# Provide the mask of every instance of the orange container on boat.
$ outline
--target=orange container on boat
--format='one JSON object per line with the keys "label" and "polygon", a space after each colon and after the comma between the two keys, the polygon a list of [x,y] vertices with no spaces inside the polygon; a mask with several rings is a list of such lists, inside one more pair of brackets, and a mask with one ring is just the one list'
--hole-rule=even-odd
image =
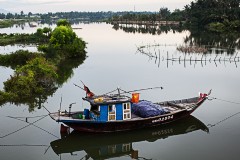
{"label": "orange container on boat", "polygon": [[139,93],[132,93],[132,98],[131,102],[134,103],[138,103],[139,101]]}

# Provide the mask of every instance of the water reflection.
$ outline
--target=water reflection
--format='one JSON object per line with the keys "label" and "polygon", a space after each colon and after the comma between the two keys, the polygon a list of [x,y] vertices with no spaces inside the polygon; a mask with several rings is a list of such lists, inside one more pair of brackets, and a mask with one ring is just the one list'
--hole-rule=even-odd
{"label": "water reflection", "polygon": [[[38,79],[35,83],[36,83],[38,88],[41,89],[41,92],[34,92],[30,95],[26,94],[26,95],[21,92],[18,92],[22,94],[17,96],[22,97],[23,98],[1,98],[0,96],[0,106],[1,106],[9,102],[14,104],[17,106],[19,106],[23,104],[28,106],[28,108],[29,112],[34,111],[36,107],[37,108],[40,109],[47,100],[49,96],[52,96],[57,90],[60,87],[66,82],[73,76],[73,69],[76,68],[84,62],[85,58],[85,56],[82,57],[77,59],[66,59],[62,61],[57,64],[57,71],[56,71],[58,75],[57,79],[52,79],[54,80],[48,81],[46,80],[42,81]],[[16,66],[15,62],[7,64],[8,65],[4,64],[4,66],[8,66],[12,68],[16,67]],[[4,95],[2,91],[0,91],[0,95]]]}
{"label": "water reflection", "polygon": [[74,59],[66,59],[62,61],[59,64],[58,62],[57,69],[57,73],[59,77],[58,76],[57,82],[58,86],[61,86],[70,79],[73,75],[73,69],[74,69],[81,65],[85,61],[86,57],[84,55],[83,57]]}
{"label": "water reflection", "polygon": [[174,31],[172,32],[177,32],[181,33],[183,31],[182,27],[181,27],[177,25],[163,25],[159,26],[155,25],[144,25],[128,24],[114,24],[112,28],[116,30],[122,30],[128,33],[141,33],[146,34],[159,35],[163,33],[167,33],[172,30]]}
{"label": "water reflection", "polygon": [[184,43],[190,45],[199,46],[203,46],[207,48],[209,53],[214,53],[218,54],[225,53],[232,55],[233,54],[238,50],[240,49],[240,33],[238,32],[217,33],[210,32],[210,31],[191,29],[190,31],[190,35],[186,36],[184,39]]}
{"label": "water reflection", "polygon": [[[191,29],[189,30],[190,34],[185,36],[184,39],[184,44],[181,45],[187,46],[186,49],[191,48],[192,46],[196,47],[196,46],[205,50],[205,48],[207,53],[221,54],[226,53],[232,55],[238,50],[240,49],[240,32],[216,33],[205,30]],[[155,25],[147,25],[125,24],[113,24],[113,29],[118,30],[122,30],[128,33],[141,33],[146,34],[159,35],[163,33],[167,33],[171,31],[175,34],[175,32],[180,33],[186,29],[180,26],[176,25],[163,25],[159,26]]]}
{"label": "water reflection", "polygon": [[210,132],[206,125],[196,118],[192,116],[190,116],[183,119],[161,126],[148,129],[136,130],[136,131],[116,133],[98,134],[80,133],[76,131],[71,132],[69,135],[62,135],[62,138],[51,142],[51,146],[54,151],[58,156],[64,153],[70,153],[71,155],[75,152],[84,150],[87,154],[84,159],[92,158],[93,159],[104,159],[116,157],[129,156],[136,159],[141,158],[137,156],[140,151],[133,148],[133,143],[138,142],[146,141],[150,142],[154,142],[160,139],[165,139],[172,136],[180,135],[189,133],[195,131],[201,130],[206,132]]}

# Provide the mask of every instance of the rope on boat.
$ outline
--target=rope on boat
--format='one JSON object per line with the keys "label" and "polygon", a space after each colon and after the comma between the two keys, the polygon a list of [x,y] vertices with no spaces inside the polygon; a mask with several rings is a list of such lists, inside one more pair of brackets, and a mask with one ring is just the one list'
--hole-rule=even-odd
{"label": "rope on boat", "polygon": [[115,90],[108,92],[102,95],[106,95],[114,92],[118,90],[119,89],[115,89]]}
{"label": "rope on boat", "polygon": [[42,106],[50,115],[51,113],[45,106]]}
{"label": "rope on boat", "polygon": [[23,144],[19,144],[17,145],[0,145],[2,147],[46,147],[49,145],[41,145],[43,144],[37,145],[38,144],[34,145]]}
{"label": "rope on boat", "polygon": [[107,95],[117,91],[119,90],[122,91],[120,94],[126,94],[124,93],[132,94],[133,92],[146,90],[155,89],[163,89],[163,87],[153,87],[149,88],[139,89],[136,90],[126,91],[120,88],[114,89],[116,90],[113,90],[102,95]]}
{"label": "rope on boat", "polygon": [[221,120],[218,122],[212,125],[213,124],[209,124],[206,126],[210,126],[207,128],[211,128],[222,123],[227,120],[239,114],[240,114],[240,112],[238,112],[236,113],[231,115],[227,117],[222,120]]}
{"label": "rope on boat", "polygon": [[11,118],[21,121],[28,123],[29,124],[25,126],[12,132],[0,137],[0,138],[4,138],[9,136],[22,130],[32,125],[37,128],[38,128],[43,131],[57,138],[59,138],[59,137],[42,128],[35,125],[33,124],[47,117],[49,115],[44,115],[46,116],[43,116],[40,118],[31,123],[29,122],[27,122],[27,118],[25,122],[24,120],[9,116],[7,117]]}
{"label": "rope on boat", "polygon": [[27,118],[28,119],[33,118],[37,118],[41,117],[48,116],[48,114],[46,115],[41,115],[28,117],[18,117],[8,116],[6,117],[18,119],[24,118],[25,120]]}
{"label": "rope on boat", "polygon": [[[59,137],[42,128],[38,126],[37,126],[33,123],[28,122],[26,118],[26,121],[25,121],[21,119],[13,118],[14,119],[28,123],[30,125],[32,125],[37,128],[53,136],[57,138],[59,138]],[[49,115],[45,115],[44,117],[39,119],[39,120],[44,118],[48,116]],[[10,116],[9,118],[11,118]],[[36,122],[37,122],[37,121],[36,120]]]}
{"label": "rope on boat", "polygon": [[[25,128],[26,128],[41,120],[46,117],[48,116],[45,116],[41,118],[31,123],[30,123],[27,125],[19,129],[5,135],[0,137],[0,138],[4,138],[9,136],[22,130]],[[18,118],[18,120],[19,120],[19,119]]]}
{"label": "rope on boat", "polygon": [[[240,112],[236,112],[238,113],[235,113],[223,119],[212,125],[213,124],[209,124],[207,125],[209,129],[210,128],[211,128],[222,123],[227,120],[231,118],[240,114]],[[207,99],[211,101],[213,100],[217,100],[225,102],[234,104],[239,105],[240,103],[238,102],[231,101],[227,100],[214,97],[210,96],[208,96]]]}
{"label": "rope on boat", "polygon": [[157,89],[163,89],[163,87],[149,87],[151,88],[138,89],[137,90],[125,91],[121,89],[120,90],[124,92],[121,94],[127,93],[131,94],[133,92],[146,90]]}
{"label": "rope on boat", "polygon": [[217,100],[230,103],[239,105],[240,103],[238,102],[231,101],[218,98],[214,97],[208,96],[208,100],[211,100],[209,101],[213,100]]}

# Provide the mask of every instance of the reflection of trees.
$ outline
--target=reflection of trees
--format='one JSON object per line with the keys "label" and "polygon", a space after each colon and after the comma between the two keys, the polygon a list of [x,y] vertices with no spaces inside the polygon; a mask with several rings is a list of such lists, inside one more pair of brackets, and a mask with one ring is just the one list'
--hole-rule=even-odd
{"label": "reflection of trees", "polygon": [[83,58],[71,59],[65,60],[60,62],[57,66],[57,72],[58,76],[57,83],[59,86],[63,85],[67,80],[73,76],[73,69],[76,68],[84,62],[85,58],[86,57],[81,57]]}
{"label": "reflection of trees", "polygon": [[[64,60],[57,64],[56,72],[58,76],[58,77],[50,80],[40,76],[40,78],[36,78],[31,80],[24,78],[23,79],[23,80],[27,80],[26,84],[25,82],[21,83],[19,82],[16,83],[17,79],[11,76],[11,79],[3,83],[8,84],[8,89],[6,90],[6,85],[4,90],[8,91],[9,89],[11,93],[0,91],[0,106],[5,104],[9,102],[14,104],[18,106],[19,105],[23,104],[28,106],[29,107],[29,111],[34,111],[35,107],[41,108],[43,103],[47,101],[48,97],[53,95],[55,93],[59,86],[63,85],[73,74],[73,69],[78,67],[78,66],[82,64],[85,59],[85,57],[80,57],[82,58]],[[12,62],[14,64],[10,64],[6,65],[11,67],[15,68],[16,64]],[[22,86],[23,90],[19,90]],[[14,92],[12,94],[12,91],[16,91]]]}
{"label": "reflection of trees", "polygon": [[141,33],[146,34],[159,35],[163,33],[168,33],[169,31],[178,32],[182,32],[183,29],[179,26],[175,25],[163,25],[159,26],[155,25],[134,25],[132,24],[128,25],[114,24],[113,27],[113,29],[118,30],[122,30],[128,33]]}
{"label": "reflection of trees", "polygon": [[[13,97],[10,99],[4,99],[0,98],[0,106],[1,106],[7,103],[12,103],[17,106],[23,105],[27,105],[28,107],[29,112],[33,112],[36,107],[41,108],[43,104],[44,103],[45,103],[48,97],[53,95],[56,91],[58,88],[52,83],[45,86],[41,86],[43,89],[41,94],[31,94],[33,95],[26,97],[28,98],[19,99],[15,99],[17,98]],[[0,91],[0,95],[4,92]]]}
{"label": "reflection of trees", "polygon": [[[193,46],[202,47],[207,49],[209,54],[210,53],[225,53],[233,55],[235,53],[236,49],[240,49],[240,33],[236,32],[222,33],[216,33],[205,30],[191,29],[189,30],[190,34],[185,37],[184,40],[185,45],[192,47]],[[181,33],[184,29],[184,28],[177,25],[160,25],[162,26],[154,25],[146,25],[126,24],[114,24],[112,29],[119,30],[123,30],[124,32],[131,33],[139,33],[155,35],[159,35],[163,33],[168,33],[169,31]]]}
{"label": "reflection of trees", "polygon": [[7,102],[9,102],[13,103],[17,105],[23,104],[27,104],[29,107],[29,111],[33,111],[36,106],[41,106],[41,104],[45,102],[48,96],[53,94],[56,90],[56,84],[55,82],[57,77],[55,66],[48,62],[45,58],[41,57],[39,57],[29,61],[24,65],[20,67],[16,67],[18,68],[14,71],[14,75],[11,78],[4,82],[4,92],[0,91],[0,103],[3,104]]}
{"label": "reflection of trees", "polygon": [[190,30],[190,35],[185,37],[184,39],[184,43],[191,46],[203,46],[207,48],[210,53],[213,53],[215,50],[215,53],[220,53],[227,52],[227,54],[234,54],[234,53],[236,49],[240,49],[240,44],[239,37],[240,39],[240,34],[236,32],[224,33],[219,34],[211,32],[204,30]]}

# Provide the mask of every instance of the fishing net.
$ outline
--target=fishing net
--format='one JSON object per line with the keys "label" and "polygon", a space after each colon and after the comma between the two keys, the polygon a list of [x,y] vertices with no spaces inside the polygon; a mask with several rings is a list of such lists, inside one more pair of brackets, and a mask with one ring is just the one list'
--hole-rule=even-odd
{"label": "fishing net", "polygon": [[141,101],[138,102],[140,103],[133,103],[132,108],[132,113],[134,113],[134,114],[143,118],[151,117],[164,114],[169,112],[168,110],[164,108],[157,104],[155,104],[149,101],[143,100]]}

